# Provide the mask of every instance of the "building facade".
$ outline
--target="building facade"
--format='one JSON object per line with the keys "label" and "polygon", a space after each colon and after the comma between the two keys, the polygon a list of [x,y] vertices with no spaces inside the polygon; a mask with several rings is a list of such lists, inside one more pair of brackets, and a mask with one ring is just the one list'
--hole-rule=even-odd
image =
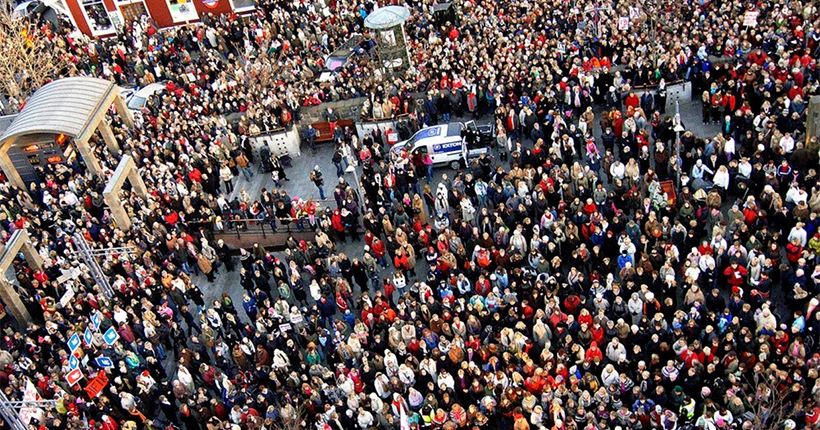
{"label": "building facade", "polygon": [[108,37],[116,35],[118,31],[122,31],[123,24],[138,19],[143,15],[149,16],[162,28],[198,22],[202,16],[208,13],[220,14],[249,12],[255,10],[255,0],[59,0],[64,4],[73,22],[79,31],[91,37]]}

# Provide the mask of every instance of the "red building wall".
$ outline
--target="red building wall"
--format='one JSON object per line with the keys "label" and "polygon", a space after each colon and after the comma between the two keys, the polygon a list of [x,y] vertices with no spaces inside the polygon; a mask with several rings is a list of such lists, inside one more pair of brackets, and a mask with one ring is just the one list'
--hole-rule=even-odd
{"label": "red building wall", "polygon": [[194,0],[194,4],[197,11],[200,17],[204,16],[208,13],[212,13],[215,15],[228,14],[233,12],[230,0],[218,0],[212,7],[206,6],[202,0]]}
{"label": "red building wall", "polygon": [[144,0],[149,13],[159,27],[167,27],[176,25],[171,16],[166,0]]}
{"label": "red building wall", "polygon": [[[159,27],[169,27],[177,25],[182,25],[185,23],[175,23],[171,15],[168,4],[166,0],[143,0],[147,11]],[[213,13],[214,15],[229,14],[233,12],[232,6],[230,0],[194,0],[193,2],[197,12],[200,17],[208,13]],[[91,31],[82,10],[81,0],[66,0],[67,6],[74,19],[79,30],[85,34],[91,36]],[[119,12],[117,5],[114,0],[103,0],[104,7],[110,12]]]}
{"label": "red building wall", "polygon": [[66,0],[67,6],[78,28],[82,33],[87,35],[91,35],[90,27],[89,27],[81,10],[81,7],[78,0]]}

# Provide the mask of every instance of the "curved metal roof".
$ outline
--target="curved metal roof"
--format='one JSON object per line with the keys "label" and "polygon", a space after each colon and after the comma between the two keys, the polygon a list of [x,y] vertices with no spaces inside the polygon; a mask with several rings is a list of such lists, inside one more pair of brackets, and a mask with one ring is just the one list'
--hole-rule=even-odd
{"label": "curved metal roof", "polygon": [[96,78],[82,77],[71,77],[52,82],[37,90],[11,124],[0,137],[0,143],[18,137],[31,134],[64,134],[75,138],[83,134],[91,121],[96,117],[100,109],[105,110],[109,106],[102,106],[103,101],[114,91],[118,90],[113,82]]}
{"label": "curved metal roof", "polygon": [[410,15],[410,11],[404,7],[400,6],[385,6],[374,11],[369,15],[367,16],[364,23],[365,27],[372,29],[384,29],[400,25],[408,19]]}

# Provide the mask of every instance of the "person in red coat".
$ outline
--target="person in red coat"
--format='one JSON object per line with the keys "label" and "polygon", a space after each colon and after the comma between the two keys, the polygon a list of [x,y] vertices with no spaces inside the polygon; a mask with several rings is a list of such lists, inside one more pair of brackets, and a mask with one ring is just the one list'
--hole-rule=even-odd
{"label": "person in red coat", "polygon": [[727,282],[733,289],[740,288],[744,284],[747,274],[747,270],[744,266],[740,265],[738,261],[732,261],[729,267],[725,268],[724,275],[726,276]]}

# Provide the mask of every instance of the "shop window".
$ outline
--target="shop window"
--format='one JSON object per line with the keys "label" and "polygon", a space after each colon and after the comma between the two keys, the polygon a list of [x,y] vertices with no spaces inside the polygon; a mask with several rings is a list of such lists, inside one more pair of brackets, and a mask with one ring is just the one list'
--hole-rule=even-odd
{"label": "shop window", "polygon": [[82,2],[83,10],[92,33],[94,35],[99,34],[113,32],[114,28],[111,20],[102,0],[83,0]]}

